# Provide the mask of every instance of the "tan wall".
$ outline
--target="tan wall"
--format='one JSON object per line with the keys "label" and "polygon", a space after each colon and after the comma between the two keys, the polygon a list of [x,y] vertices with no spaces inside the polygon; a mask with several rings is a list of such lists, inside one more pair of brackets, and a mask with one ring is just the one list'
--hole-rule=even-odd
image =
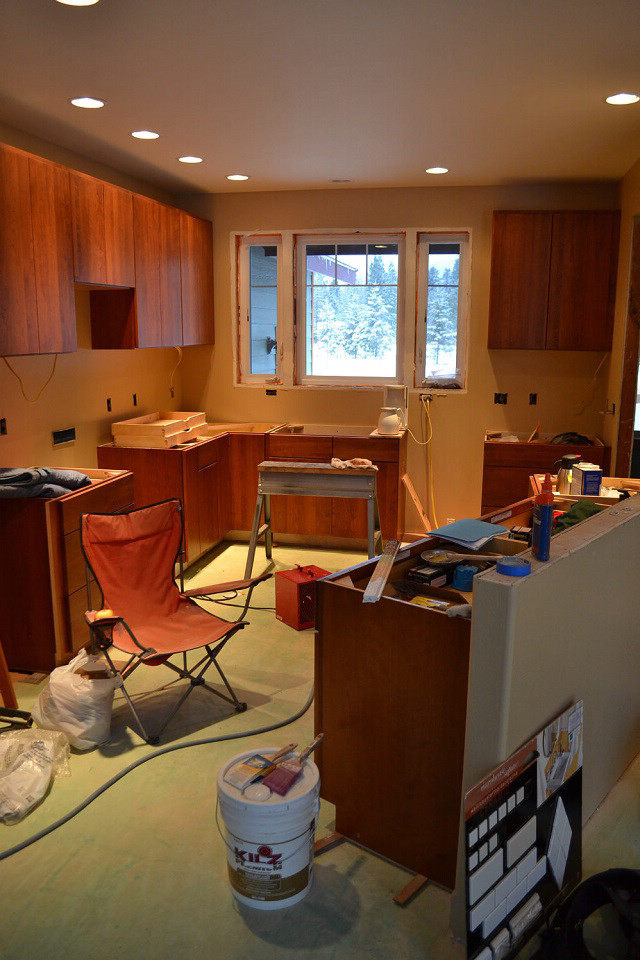
{"label": "tan wall", "polygon": [[[134,350],[102,351],[90,350],[89,297],[88,291],[76,291],[76,311],[78,327],[78,351],[59,355],[54,376],[36,404],[24,401],[18,383],[4,363],[0,361],[0,417],[7,418],[7,436],[0,436],[0,466],[96,466],[96,444],[110,440],[110,425],[112,421],[162,409],[180,409],[179,386],[174,401],[169,396],[169,378],[177,360],[177,353],[173,348]],[[34,398],[52,370],[53,355],[9,358],[9,362],[23,380],[26,396]],[[76,427],[76,443],[69,446],[53,447],[51,431],[71,427]],[[112,397],[112,413],[107,412],[106,399]],[[132,396],[136,392],[139,406],[133,407]]]}
{"label": "tan wall", "polygon": [[607,443],[616,446],[619,421],[619,405],[622,382],[622,371],[628,304],[630,273],[631,243],[634,217],[640,216],[640,159],[620,182],[621,229],[614,334],[611,365],[608,373],[607,396],[615,400],[617,407],[615,416],[606,416],[604,427],[604,437]]}
{"label": "tan wall", "polygon": [[[438,519],[477,515],[479,509],[484,428],[529,431],[540,419],[543,431],[553,433],[571,429],[583,432],[600,432],[608,362],[604,363],[596,383],[592,377],[603,355],[590,353],[487,351],[491,217],[493,209],[564,208],[616,208],[618,192],[614,183],[542,185],[486,188],[435,188],[307,191],[216,195],[198,202],[197,213],[213,218],[215,233],[216,348],[199,347],[186,350],[183,379],[184,403],[191,409],[205,409],[211,418],[267,418],[313,422],[376,424],[382,391],[279,389],[277,397],[266,397],[263,389],[233,385],[230,232],[269,229],[377,228],[426,227],[438,229],[469,227],[473,232],[470,349],[468,393],[435,399],[432,407],[435,492]],[[424,449],[409,441],[409,471],[424,502],[426,498]],[[410,427],[420,435],[419,404],[415,392],[410,401]],[[494,406],[493,391],[509,392],[507,407]],[[419,529],[413,507],[407,515],[407,529]],[[529,392],[538,392],[538,406],[528,406]]]}

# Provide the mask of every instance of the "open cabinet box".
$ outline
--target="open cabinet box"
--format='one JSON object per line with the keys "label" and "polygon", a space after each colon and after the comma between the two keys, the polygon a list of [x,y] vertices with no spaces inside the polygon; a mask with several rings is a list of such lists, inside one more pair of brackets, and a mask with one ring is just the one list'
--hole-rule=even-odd
{"label": "open cabinet box", "polygon": [[[467,731],[467,707],[473,634],[474,658],[495,657],[496,677],[504,667],[499,629],[483,641],[483,650],[477,649],[473,626],[481,595],[474,598],[485,578],[497,578],[494,567],[476,575],[473,594],[434,587],[432,595],[455,602],[470,601],[474,611],[471,619],[450,616],[394,596],[394,586],[427,548],[453,549],[447,542],[428,536],[398,551],[385,591],[378,602],[363,604],[363,593],[377,562],[376,558],[324,578],[317,586],[315,657],[315,730],[326,735],[317,755],[321,773],[321,796],[336,805],[336,832],[451,890],[455,885],[466,736],[482,737],[482,731]],[[481,518],[505,526],[530,525],[534,501],[530,497]],[[481,552],[499,555],[531,554],[526,544],[503,535],[492,539]],[[482,621],[490,623],[495,612],[485,600],[482,610]],[[506,709],[499,698],[485,706],[497,714]],[[498,577],[508,587],[516,578]],[[571,538],[574,531],[565,531],[558,538]],[[533,568],[552,566],[532,561]]]}

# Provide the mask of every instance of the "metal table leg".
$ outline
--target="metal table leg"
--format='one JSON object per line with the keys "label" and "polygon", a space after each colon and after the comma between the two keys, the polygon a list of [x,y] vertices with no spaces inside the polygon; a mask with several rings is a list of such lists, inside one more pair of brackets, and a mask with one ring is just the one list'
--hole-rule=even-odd
{"label": "metal table leg", "polygon": [[251,576],[255,552],[260,525],[260,520],[264,498],[264,495],[259,493],[257,497],[253,524],[249,546],[245,570],[245,579],[250,578]]}

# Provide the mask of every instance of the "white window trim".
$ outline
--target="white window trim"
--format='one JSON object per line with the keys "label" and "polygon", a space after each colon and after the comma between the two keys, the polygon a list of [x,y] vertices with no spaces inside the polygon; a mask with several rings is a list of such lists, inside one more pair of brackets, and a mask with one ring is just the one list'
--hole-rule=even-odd
{"label": "white window trim", "polygon": [[[392,382],[388,377],[380,381],[364,382],[359,378],[350,383],[344,379],[323,383],[319,382],[301,383],[296,381],[296,269],[294,252],[297,238],[302,236],[315,238],[388,237],[404,247],[405,269],[399,277],[398,340],[397,354],[398,378],[395,382],[406,383],[412,392],[427,392],[434,395],[465,396],[468,371],[468,327],[471,323],[470,310],[472,231],[467,227],[444,227],[436,229],[432,227],[334,229],[233,231],[230,235],[230,277],[232,318],[234,334],[232,340],[234,384],[243,389],[276,387],[280,390],[334,390],[342,387],[364,391],[379,391],[381,383]],[[463,237],[467,239],[466,272],[464,262],[462,268],[466,275],[467,327],[465,341],[465,386],[461,388],[426,385],[418,359],[419,342],[424,334],[424,303],[421,312],[415,312],[418,305],[418,267],[419,237],[444,238]],[[240,302],[244,294],[240,276],[240,252],[243,240],[261,244],[276,238],[281,242],[281,257],[280,288],[278,292],[278,337],[279,355],[276,376],[244,375],[240,357],[246,348],[242,341],[240,323]]]}
{"label": "white window trim", "polygon": [[[286,325],[283,304],[283,291],[286,285],[282,281],[284,275],[283,248],[282,236],[278,234],[266,234],[262,235],[236,235],[234,258],[236,262],[236,290],[235,288],[237,335],[234,339],[235,343],[235,362],[238,381],[249,384],[282,383],[283,349]],[[252,246],[275,246],[277,250],[276,322],[276,365],[275,374],[251,374],[250,369],[250,355],[251,339],[249,331],[250,314],[249,307],[249,251]]]}
{"label": "white window trim", "polygon": [[[365,386],[377,387],[386,383],[402,383],[404,344],[404,279],[406,274],[405,263],[405,232],[347,231],[336,231],[319,234],[311,231],[303,234],[295,236],[295,322],[296,355],[295,384],[302,386]],[[306,336],[306,300],[302,292],[306,289],[306,280],[303,274],[302,263],[304,258],[303,247],[310,242],[332,244],[339,242],[339,240],[366,243],[392,243],[398,245],[398,279],[397,302],[396,351],[396,372],[394,377],[331,377],[305,374]]]}
{"label": "white window trim", "polygon": [[[416,258],[416,281],[415,368],[414,386],[419,389],[441,394],[466,393],[468,372],[468,350],[470,314],[471,246],[471,230],[446,231],[418,230],[417,235]],[[457,374],[452,378],[425,377],[424,372],[426,349],[426,316],[427,304],[428,244],[439,243],[460,243],[460,259],[456,366]]]}

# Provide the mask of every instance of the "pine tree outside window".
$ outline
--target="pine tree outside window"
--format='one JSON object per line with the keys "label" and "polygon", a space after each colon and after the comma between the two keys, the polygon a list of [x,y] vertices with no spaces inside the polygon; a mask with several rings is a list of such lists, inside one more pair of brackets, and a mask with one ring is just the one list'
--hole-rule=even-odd
{"label": "pine tree outside window", "polygon": [[397,236],[314,237],[297,238],[297,380],[301,383],[330,383],[371,384],[397,381],[399,377],[399,307],[403,264],[401,239]]}
{"label": "pine tree outside window", "polygon": [[438,235],[434,234],[420,234],[418,240],[418,303],[416,385],[435,388],[464,389],[466,381],[468,319],[469,307],[468,277],[469,273],[469,243],[467,234]]}

